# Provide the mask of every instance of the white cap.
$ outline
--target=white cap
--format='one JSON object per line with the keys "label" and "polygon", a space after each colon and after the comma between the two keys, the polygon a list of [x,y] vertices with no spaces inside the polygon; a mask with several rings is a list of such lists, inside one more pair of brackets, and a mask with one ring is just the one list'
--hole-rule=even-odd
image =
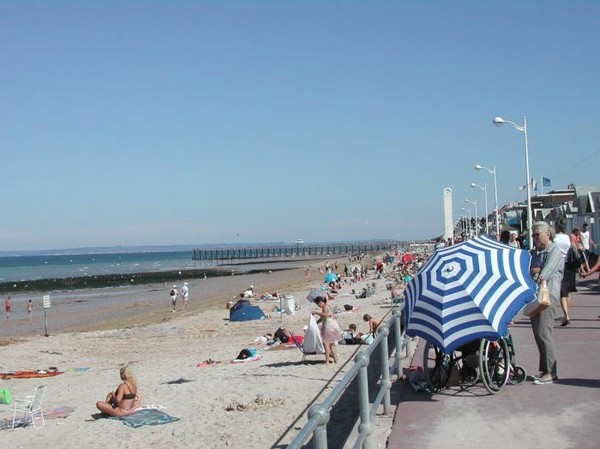
{"label": "white cap", "polygon": [[188,282],[185,282],[184,285],[188,285]]}
{"label": "white cap", "polygon": [[172,288],[176,288],[178,286],[174,285],[173,286]]}
{"label": "white cap", "polygon": [[254,287],[255,286],[251,285],[250,284],[249,289],[254,289]]}

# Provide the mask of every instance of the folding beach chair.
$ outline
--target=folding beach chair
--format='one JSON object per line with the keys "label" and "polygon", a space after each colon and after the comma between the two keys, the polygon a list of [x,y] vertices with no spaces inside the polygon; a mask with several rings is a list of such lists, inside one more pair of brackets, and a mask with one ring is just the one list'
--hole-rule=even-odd
{"label": "folding beach chair", "polygon": [[[14,403],[12,428],[14,429],[15,425],[17,412],[22,412],[25,416],[25,418],[29,417],[31,419],[32,423],[36,429],[45,426],[45,422],[41,406],[44,396],[46,385],[37,386],[33,395],[27,396],[23,399],[15,399]],[[36,418],[41,419],[41,425],[37,425]]]}

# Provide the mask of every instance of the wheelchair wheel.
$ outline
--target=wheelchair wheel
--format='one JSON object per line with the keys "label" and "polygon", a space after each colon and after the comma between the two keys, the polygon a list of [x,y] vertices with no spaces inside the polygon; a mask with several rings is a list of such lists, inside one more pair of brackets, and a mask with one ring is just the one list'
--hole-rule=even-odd
{"label": "wheelchair wheel", "polygon": [[508,346],[505,340],[502,338],[496,341],[491,341],[484,339],[481,340],[479,355],[479,362],[480,374],[485,387],[489,393],[494,394],[500,392],[508,380],[510,372],[510,356]]}
{"label": "wheelchair wheel", "polygon": [[427,341],[423,355],[423,368],[428,384],[433,392],[437,392],[445,388],[449,379],[453,364],[453,356],[444,354],[440,349]]}
{"label": "wheelchair wheel", "polygon": [[508,382],[513,385],[515,385],[523,383],[526,379],[526,372],[524,368],[518,365],[511,365],[510,373],[509,375]]}

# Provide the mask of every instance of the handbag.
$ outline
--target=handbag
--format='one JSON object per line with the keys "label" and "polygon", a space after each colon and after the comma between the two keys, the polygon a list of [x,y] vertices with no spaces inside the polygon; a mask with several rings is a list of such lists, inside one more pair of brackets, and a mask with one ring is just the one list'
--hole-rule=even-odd
{"label": "handbag", "polygon": [[523,310],[523,314],[531,318],[536,316],[542,311],[551,306],[550,296],[546,280],[542,280],[542,281],[538,287],[536,298],[525,306]]}
{"label": "handbag", "polygon": [[368,333],[361,336],[362,343],[369,344],[373,343],[374,339],[374,337],[372,333]]}
{"label": "handbag", "polygon": [[576,270],[582,265],[584,261],[581,252],[574,247],[572,245],[569,249],[565,258],[565,267],[571,270]]}

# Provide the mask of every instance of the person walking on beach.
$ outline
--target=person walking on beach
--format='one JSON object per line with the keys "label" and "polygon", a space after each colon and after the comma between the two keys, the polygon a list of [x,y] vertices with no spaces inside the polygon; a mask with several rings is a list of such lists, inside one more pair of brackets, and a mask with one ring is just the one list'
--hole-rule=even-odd
{"label": "person walking on beach", "polygon": [[33,304],[31,299],[29,299],[27,305],[28,320],[31,321],[32,321]]}
{"label": "person walking on beach", "polygon": [[183,310],[188,310],[188,305],[189,291],[188,284],[189,283],[185,282],[181,289],[181,296],[183,300]]}
{"label": "person walking on beach", "polygon": [[7,320],[10,319],[11,312],[12,306],[12,301],[10,296],[8,296],[5,300],[5,304],[6,318]]}
{"label": "person walking on beach", "polygon": [[176,285],[173,285],[171,290],[170,293],[170,297],[172,304],[172,311],[175,312],[176,312],[176,305],[177,297],[179,294]]}

